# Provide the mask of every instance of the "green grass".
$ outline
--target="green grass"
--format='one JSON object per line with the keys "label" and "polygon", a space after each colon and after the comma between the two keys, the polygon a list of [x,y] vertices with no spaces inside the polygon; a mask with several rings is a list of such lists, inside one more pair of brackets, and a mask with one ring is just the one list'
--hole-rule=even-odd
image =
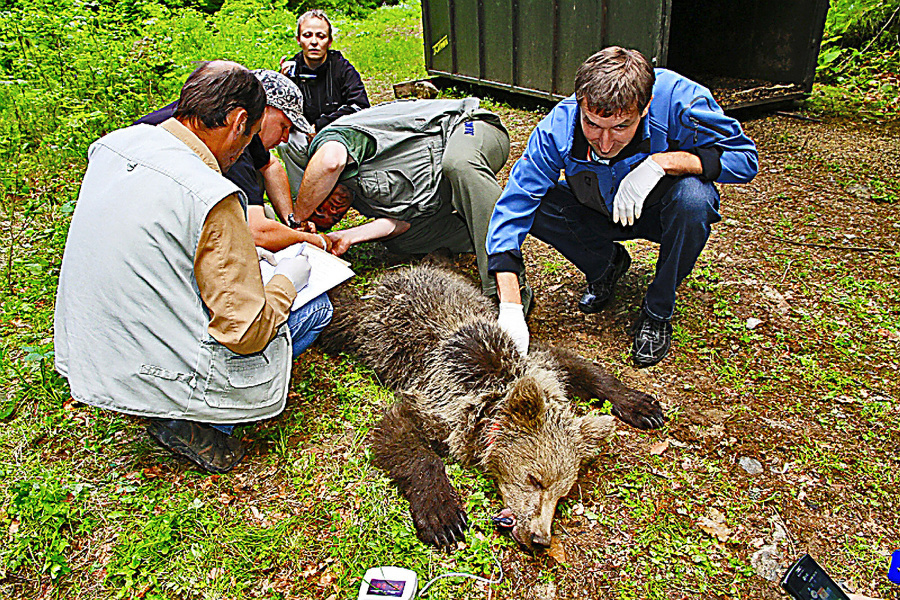
{"label": "green grass", "polygon": [[900,87],[896,75],[900,60],[897,38],[900,28],[899,10],[900,4],[897,0],[834,0],[830,5],[817,68],[817,82],[806,106],[815,113],[877,122],[896,121],[900,116]]}

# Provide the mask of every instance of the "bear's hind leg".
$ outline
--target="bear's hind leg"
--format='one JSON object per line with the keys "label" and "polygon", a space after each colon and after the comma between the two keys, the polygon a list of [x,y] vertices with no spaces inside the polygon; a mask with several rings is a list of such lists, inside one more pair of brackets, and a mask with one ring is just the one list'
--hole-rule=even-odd
{"label": "bear's hind leg", "polygon": [[416,408],[416,404],[410,394],[399,395],[398,401],[387,410],[384,416],[371,435],[371,444],[374,455],[374,464],[385,471],[409,503],[418,538],[424,543],[449,548],[463,540],[467,524],[466,516],[458,495],[448,479],[443,461],[436,451],[432,440],[442,439]]}
{"label": "bear's hind leg", "polygon": [[353,354],[359,352],[360,338],[363,334],[361,320],[361,310],[363,301],[352,287],[346,283],[338,286],[328,293],[333,307],[333,316],[330,323],[318,338],[319,346],[325,351],[332,354],[338,354],[344,351]]}
{"label": "bear's hind leg", "polygon": [[570,396],[585,400],[596,398],[611,402],[614,416],[639,429],[655,429],[663,426],[666,418],[657,400],[650,395],[628,387],[618,379],[595,364],[570,351],[560,348],[548,347],[547,349],[556,361],[565,376],[567,387],[567,392]]}

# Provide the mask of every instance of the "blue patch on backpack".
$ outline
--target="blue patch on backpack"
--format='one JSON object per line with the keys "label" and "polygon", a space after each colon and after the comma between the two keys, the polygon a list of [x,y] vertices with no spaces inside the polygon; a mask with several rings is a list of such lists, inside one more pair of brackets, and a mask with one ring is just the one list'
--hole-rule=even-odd
{"label": "blue patch on backpack", "polygon": [[474,123],[470,121],[464,123],[464,134],[466,135],[470,135],[474,136],[475,135],[474,128]]}

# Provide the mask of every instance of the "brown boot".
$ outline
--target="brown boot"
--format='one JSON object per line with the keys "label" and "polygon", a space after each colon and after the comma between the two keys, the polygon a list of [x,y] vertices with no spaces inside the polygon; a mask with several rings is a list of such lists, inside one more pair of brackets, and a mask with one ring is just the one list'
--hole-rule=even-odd
{"label": "brown boot", "polygon": [[193,421],[170,419],[154,419],[147,428],[149,435],[162,446],[176,454],[184,456],[204,469],[213,473],[226,473],[232,470],[246,454],[246,448],[239,440],[208,425]]}

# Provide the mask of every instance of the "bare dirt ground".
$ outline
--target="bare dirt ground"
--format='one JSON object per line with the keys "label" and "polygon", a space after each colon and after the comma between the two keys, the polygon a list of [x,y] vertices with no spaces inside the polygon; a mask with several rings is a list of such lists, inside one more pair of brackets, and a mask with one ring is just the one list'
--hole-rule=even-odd
{"label": "bare dirt ground", "polygon": [[[584,286],[583,276],[553,249],[531,238],[523,249],[538,305],[529,318],[532,335],[605,363],[630,385],[654,393],[666,404],[671,420],[666,430],[647,435],[623,427],[611,447],[586,472],[558,513],[553,551],[537,556],[517,552],[504,555],[503,566],[513,585],[509,598],[698,597],[782,598],[776,581],[791,561],[808,550],[850,589],[883,597],[900,597],[885,579],[889,553],[900,546],[896,477],[900,447],[900,387],[897,382],[900,302],[900,218],[896,196],[882,184],[900,177],[900,136],[897,127],[807,121],[781,116],[762,116],[743,124],[760,149],[760,174],[747,186],[720,186],[722,218],[690,279],[681,287],[672,355],[656,367],[638,371],[629,362],[630,329],[651,276],[657,251],[652,243],[628,243],[635,263],[621,281],[616,299],[601,315],[582,315],[575,306]],[[512,136],[511,157],[501,179],[519,155],[539,114],[500,108]],[[471,260],[462,257],[459,266],[472,269]]]}
{"label": "bare dirt ground", "polygon": [[[870,470],[896,473],[900,448],[897,315],[900,311],[900,220],[896,203],[878,202],[872,180],[895,181],[900,175],[900,137],[897,129],[842,123],[816,123],[769,115],[744,124],[760,151],[760,173],[751,184],[721,187],[723,222],[717,225],[692,277],[680,290],[673,355],[656,367],[637,371],[628,361],[629,331],[652,273],[656,252],[652,243],[628,244],[636,261],[621,282],[616,300],[602,315],[583,315],[574,308],[584,286],[583,276],[552,249],[530,238],[525,247],[530,278],[537,291],[537,307],[529,319],[533,335],[609,364],[629,385],[655,393],[674,415],[666,432],[647,436],[625,430],[585,478],[597,488],[587,498],[575,489],[572,500],[587,512],[617,515],[612,521],[573,514],[559,522],[569,575],[542,588],[526,575],[511,597],[600,597],[626,579],[666,574],[670,552],[659,552],[661,561],[634,560],[632,531],[647,531],[648,518],[631,507],[632,493],[622,491],[619,475],[642,469],[657,481],[631,489],[660,525],[658,544],[666,545],[679,537],[663,533],[687,524],[720,523],[723,513],[739,522],[725,532],[707,524],[714,554],[738,556],[754,567],[753,575],[742,579],[725,569],[713,595],[722,597],[783,598],[773,581],[791,559],[808,550],[833,569],[844,572],[848,586],[875,594],[875,582],[885,583],[887,552],[900,546],[896,475],[870,478]],[[696,598],[699,590],[677,586],[677,576],[665,597]],[[532,557],[514,556],[510,567],[524,574],[535,569]],[[513,153],[521,150],[527,128],[515,127]],[[858,295],[847,290],[867,281],[880,283]],[[873,314],[891,314],[894,328],[884,328]],[[883,557],[877,564],[862,558],[864,548]],[[871,418],[871,400],[876,398],[878,416]],[[746,325],[748,318],[760,321],[751,332]],[[872,491],[880,485],[890,486],[884,495]],[[729,574],[741,581],[729,590]],[[704,483],[715,478],[718,490]],[[612,471],[615,483],[603,483]]]}

